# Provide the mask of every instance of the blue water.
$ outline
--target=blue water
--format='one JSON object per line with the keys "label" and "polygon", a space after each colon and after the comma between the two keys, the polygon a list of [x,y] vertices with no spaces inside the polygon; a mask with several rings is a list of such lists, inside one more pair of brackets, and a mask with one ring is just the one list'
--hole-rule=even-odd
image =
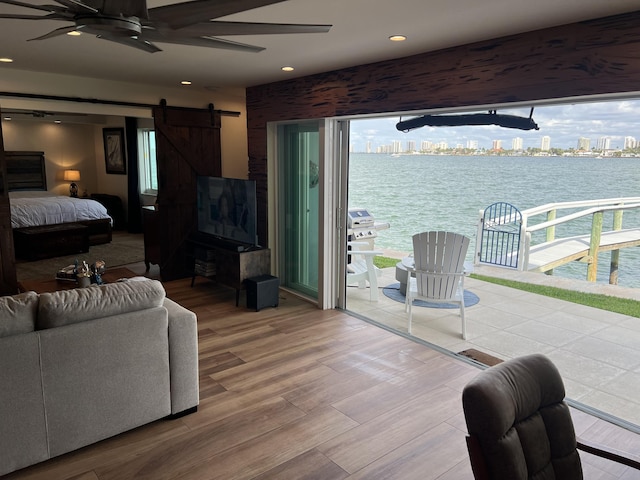
{"label": "blue water", "polygon": [[[415,233],[427,230],[450,230],[467,235],[472,239],[468,259],[472,259],[480,210],[496,202],[509,202],[521,210],[554,202],[640,196],[640,159],[625,158],[528,157],[452,156],[410,155],[395,157],[378,154],[351,154],[349,178],[349,206],[365,208],[378,220],[390,222],[391,228],[377,232],[376,246],[406,252],[412,251],[411,236]],[[620,251],[619,285],[640,288],[640,248],[628,248]],[[591,216],[577,223],[556,228],[556,237],[590,233]],[[554,275],[582,279],[586,279],[586,264],[574,262],[554,270]],[[608,283],[610,253],[601,253],[599,257],[598,282]],[[640,227],[640,211],[626,211],[623,216],[623,228]],[[612,218],[605,215],[605,229],[611,226]],[[534,244],[543,241],[542,233],[532,239]]]}

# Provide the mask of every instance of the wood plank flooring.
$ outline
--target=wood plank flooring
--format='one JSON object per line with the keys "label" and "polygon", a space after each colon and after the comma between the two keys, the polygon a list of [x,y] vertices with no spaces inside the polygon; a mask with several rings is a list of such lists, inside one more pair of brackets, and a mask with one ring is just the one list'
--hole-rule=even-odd
{"label": "wood plank flooring", "polygon": [[[138,479],[323,479],[473,479],[465,445],[465,425],[460,398],[463,386],[480,371],[471,364],[436,351],[340,311],[323,311],[282,291],[279,307],[255,312],[235,306],[235,292],[200,278],[192,289],[188,279],[165,283],[168,296],[198,314],[201,400],[198,412],[176,420],[162,420],[10,475],[6,479],[52,479],[85,480]],[[580,412],[575,414],[577,432],[627,451],[640,452],[638,437]],[[612,479],[640,478],[635,472],[583,456],[587,478]]]}

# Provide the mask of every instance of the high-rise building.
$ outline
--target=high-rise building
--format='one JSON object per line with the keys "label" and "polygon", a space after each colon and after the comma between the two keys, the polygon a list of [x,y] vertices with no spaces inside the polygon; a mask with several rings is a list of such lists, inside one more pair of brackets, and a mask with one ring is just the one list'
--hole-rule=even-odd
{"label": "high-rise building", "polygon": [[495,150],[502,150],[502,140],[493,140],[492,143],[492,149]]}
{"label": "high-rise building", "polygon": [[409,152],[414,152],[416,149],[416,144],[414,140],[408,140],[406,143],[406,151]]}
{"label": "high-rise building", "polygon": [[597,149],[600,150],[610,150],[611,148],[611,138],[609,137],[600,137],[598,140],[597,145]]}
{"label": "high-rise building", "polygon": [[476,140],[467,140],[466,147],[468,149],[477,150],[478,148],[478,141]]}
{"label": "high-rise building", "polygon": [[519,151],[523,150],[523,138],[519,137],[516,137],[512,139],[512,145],[511,149],[515,151]]}
{"label": "high-rise building", "polygon": [[632,149],[637,147],[638,143],[634,137],[628,136],[624,138],[624,149]]}
{"label": "high-rise building", "polygon": [[402,148],[401,141],[397,140],[394,140],[393,142],[392,149],[392,153],[401,153],[403,152]]}
{"label": "high-rise building", "polygon": [[372,153],[372,142],[367,140],[365,149],[366,153]]}
{"label": "high-rise building", "polygon": [[588,151],[591,149],[590,146],[590,139],[585,137],[580,137],[578,140],[577,149],[583,151]]}
{"label": "high-rise building", "polygon": [[541,140],[541,151],[549,151],[551,147],[550,145],[551,141],[550,137],[548,136],[543,136]]}
{"label": "high-rise building", "polygon": [[433,149],[433,144],[431,141],[423,140],[421,143],[421,151],[428,151]]}

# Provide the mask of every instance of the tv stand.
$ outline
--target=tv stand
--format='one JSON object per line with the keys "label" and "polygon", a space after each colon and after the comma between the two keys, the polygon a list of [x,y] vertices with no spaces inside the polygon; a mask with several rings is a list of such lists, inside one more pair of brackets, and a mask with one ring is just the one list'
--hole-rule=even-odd
{"label": "tv stand", "polygon": [[249,249],[241,248],[228,242],[221,243],[214,239],[209,241],[196,237],[189,240],[193,255],[193,274],[191,284],[193,288],[196,276],[202,276],[214,280],[218,283],[236,289],[236,306],[239,306],[239,295],[246,279],[257,276],[270,274],[270,250],[266,248]]}

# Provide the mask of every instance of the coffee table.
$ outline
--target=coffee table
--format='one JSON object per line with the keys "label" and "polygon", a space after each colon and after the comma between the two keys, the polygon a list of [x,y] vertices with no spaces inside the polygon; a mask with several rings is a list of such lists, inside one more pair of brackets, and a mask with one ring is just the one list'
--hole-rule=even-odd
{"label": "coffee table", "polygon": [[[32,291],[39,293],[52,292],[62,290],[70,290],[78,287],[78,283],[71,281],[65,281],[54,279],[38,280],[27,280],[19,282],[18,286],[21,292]],[[107,269],[102,275],[102,279],[104,283],[112,283],[121,278],[131,278],[139,275],[124,267],[117,267],[115,268]]]}

